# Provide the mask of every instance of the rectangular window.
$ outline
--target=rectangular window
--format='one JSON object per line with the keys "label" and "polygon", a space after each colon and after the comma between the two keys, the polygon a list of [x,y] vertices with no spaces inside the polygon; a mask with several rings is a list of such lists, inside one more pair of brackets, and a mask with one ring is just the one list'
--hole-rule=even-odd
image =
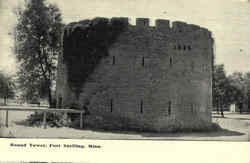
{"label": "rectangular window", "polygon": [[110,112],[113,112],[113,99],[111,99],[110,102]]}
{"label": "rectangular window", "polygon": [[114,66],[115,64],[115,56],[113,56],[112,63]]}
{"label": "rectangular window", "polygon": [[144,68],[144,64],[145,60],[144,62],[144,57],[142,57],[142,65]]}
{"label": "rectangular window", "polygon": [[143,100],[141,100],[140,103],[140,113],[143,113]]}
{"label": "rectangular window", "polygon": [[168,111],[168,115],[171,115],[171,105],[172,105],[170,100],[169,102]]}

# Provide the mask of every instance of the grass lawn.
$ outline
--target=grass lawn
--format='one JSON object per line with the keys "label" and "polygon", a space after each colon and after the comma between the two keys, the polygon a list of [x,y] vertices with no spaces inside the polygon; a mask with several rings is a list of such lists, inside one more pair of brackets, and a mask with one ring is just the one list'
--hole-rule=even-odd
{"label": "grass lawn", "polygon": [[5,112],[0,110],[0,137],[5,137],[28,138],[65,138],[88,139],[145,139],[154,140],[152,139],[161,140],[201,140],[238,141],[250,141],[250,114],[244,114],[225,112],[225,118],[221,118],[219,114],[213,113],[213,122],[218,124],[224,129],[221,131],[213,132],[191,133],[151,133],[143,132],[145,133],[137,132],[118,132],[98,131],[82,129],[66,128],[68,127],[58,128],[51,128],[43,129],[43,127],[30,127],[20,124],[31,112],[9,112],[9,128],[4,127]]}

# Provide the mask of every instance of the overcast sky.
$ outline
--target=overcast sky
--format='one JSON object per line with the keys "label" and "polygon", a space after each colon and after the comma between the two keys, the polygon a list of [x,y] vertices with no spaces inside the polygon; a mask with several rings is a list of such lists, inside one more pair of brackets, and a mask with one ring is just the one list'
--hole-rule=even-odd
{"label": "overcast sky", "polygon": [[[146,17],[151,18],[152,22],[157,18],[170,19],[170,21],[184,21],[190,24],[196,24],[209,29],[213,34],[216,44],[216,63],[223,63],[228,74],[237,71],[245,72],[250,71],[250,3],[245,0],[49,0],[49,1],[58,5],[62,13],[64,23],[68,23],[73,21],[77,21],[88,18],[92,18],[97,16],[110,17],[117,17],[122,16],[131,18],[131,23],[134,24],[136,17]],[[0,69],[10,72],[15,72],[15,61],[11,49],[13,42],[8,33],[12,32],[13,26],[15,22],[15,17],[12,12],[13,8],[18,4],[22,5],[22,0],[7,0],[9,1],[0,0]]]}

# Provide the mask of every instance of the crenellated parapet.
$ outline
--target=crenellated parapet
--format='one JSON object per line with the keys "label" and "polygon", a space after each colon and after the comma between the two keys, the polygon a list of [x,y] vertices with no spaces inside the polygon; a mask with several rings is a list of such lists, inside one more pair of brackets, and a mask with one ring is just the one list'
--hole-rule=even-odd
{"label": "crenellated parapet", "polygon": [[146,18],[136,18],[136,26],[139,27],[149,27],[149,25],[150,19]]}
{"label": "crenellated parapet", "polygon": [[[156,19],[155,22],[155,26],[154,26],[156,31],[160,31],[165,32],[176,34],[192,34],[207,37],[211,37],[211,33],[208,29],[200,27],[200,26],[192,24],[187,24],[186,22],[176,21],[172,22],[172,27],[170,21],[165,19]],[[153,28],[149,25],[150,23],[150,19],[146,18],[137,18],[136,21],[135,27],[142,28],[140,27],[149,28]]]}
{"label": "crenellated parapet", "polygon": [[129,18],[127,17],[114,17],[110,19],[110,23],[113,24],[118,23],[122,23],[128,25],[129,25]]}
{"label": "crenellated parapet", "polygon": [[172,31],[179,33],[187,32],[191,32],[188,30],[190,30],[189,25],[187,23],[179,21],[174,21],[172,24]]}
{"label": "crenellated parapet", "polygon": [[151,29],[151,31],[155,31],[156,34],[158,32],[170,34],[174,37],[175,35],[179,37],[183,35],[187,35],[191,37],[200,38],[208,38],[212,37],[212,36],[211,32],[207,29],[193,24],[187,24],[186,22],[176,21],[172,22],[172,24],[169,20],[163,19],[157,19],[155,20],[155,24],[154,26],[150,26],[150,19],[148,18],[136,18],[136,22],[135,25],[131,25],[128,17],[113,17],[109,19],[109,18],[98,17],[91,20],[85,20],[68,24],[65,28],[65,30],[64,34],[68,35],[68,34],[72,32],[76,29],[78,28],[83,29],[89,28],[98,24],[115,26],[117,25],[121,25],[124,27],[128,26],[132,26],[133,28],[144,29]]}
{"label": "crenellated parapet", "polygon": [[162,29],[162,31],[166,30],[170,30],[170,22],[171,21],[162,19],[158,19],[155,21],[155,25],[156,29],[161,31]]}
{"label": "crenellated parapet", "polygon": [[[192,24],[187,24],[186,22],[176,21],[172,22],[172,26],[170,21],[165,19],[156,19],[155,21],[155,25],[154,27],[156,31],[160,31],[165,32],[176,34],[181,34],[179,35],[186,34],[197,35],[203,37],[211,37],[211,33],[208,29],[200,27],[200,26]],[[152,26],[150,26],[150,19],[146,18],[137,18],[136,21],[135,27],[142,28],[140,27],[148,28],[152,28]]]}

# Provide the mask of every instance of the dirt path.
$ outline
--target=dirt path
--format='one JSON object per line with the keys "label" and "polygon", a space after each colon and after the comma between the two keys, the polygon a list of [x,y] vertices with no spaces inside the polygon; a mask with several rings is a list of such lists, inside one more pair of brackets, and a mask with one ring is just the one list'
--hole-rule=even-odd
{"label": "dirt path", "polygon": [[9,113],[9,118],[10,124],[9,128],[3,127],[5,113],[0,111],[0,137],[6,137],[29,138],[65,138],[88,139],[141,139],[172,140],[206,140],[245,141],[250,141],[250,114],[242,114],[242,115],[234,113],[225,113],[225,118],[221,118],[221,117],[213,113],[213,121],[219,124],[224,130],[219,132],[193,133],[150,133],[128,132],[115,132],[84,130],[62,127],[64,128],[50,128],[44,129],[41,127],[29,127],[18,124],[16,122],[24,120],[32,112],[13,112]]}

